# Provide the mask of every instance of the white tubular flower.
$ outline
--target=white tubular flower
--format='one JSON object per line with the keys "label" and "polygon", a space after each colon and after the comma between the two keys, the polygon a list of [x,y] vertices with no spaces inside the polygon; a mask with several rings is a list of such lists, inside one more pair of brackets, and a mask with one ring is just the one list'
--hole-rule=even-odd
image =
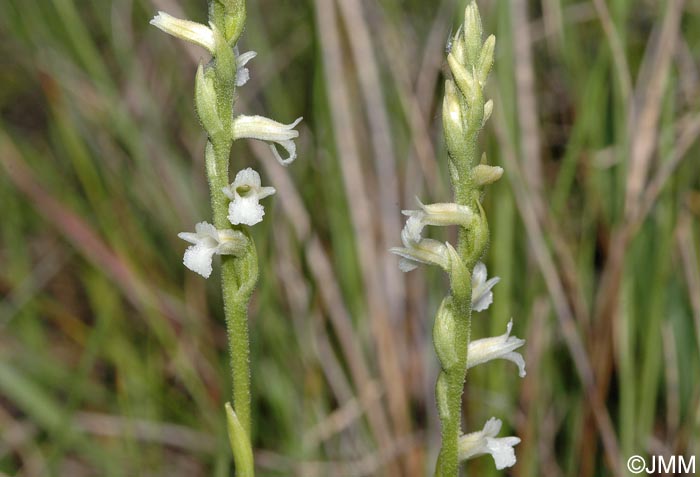
{"label": "white tubular flower", "polygon": [[214,34],[212,29],[202,24],[187,20],[179,19],[159,10],[155,17],[150,21],[150,24],[171,35],[184,40],[203,47],[213,54],[215,46]]}
{"label": "white tubular flower", "polygon": [[261,222],[265,213],[263,205],[258,204],[260,200],[274,194],[277,191],[272,187],[262,187],[260,176],[256,171],[251,168],[247,168],[238,172],[233,183],[223,189],[224,194],[230,199],[228,218],[233,225],[245,224],[251,226]]}
{"label": "white tubular flower", "polygon": [[513,466],[516,462],[515,453],[513,447],[521,442],[518,437],[510,437],[496,438],[502,426],[502,422],[499,419],[491,418],[485,424],[482,430],[461,436],[459,440],[459,459],[462,461],[485,454],[491,454],[498,470]]}
{"label": "white tubular flower", "polygon": [[500,277],[493,277],[487,281],[487,270],[485,265],[481,262],[477,262],[472,273],[472,311],[482,311],[487,309],[493,301],[493,292],[490,290],[500,281]]}
{"label": "white tubular flower", "polygon": [[416,199],[421,210],[406,210],[402,211],[403,215],[419,220],[422,225],[444,226],[457,225],[468,227],[476,216],[473,212],[470,207],[453,203],[440,203],[424,205],[417,197]]}
{"label": "white tubular flower", "polygon": [[401,234],[402,240],[404,247],[395,247],[390,249],[391,252],[402,257],[399,263],[399,267],[404,273],[416,269],[418,263],[438,265],[447,271],[449,264],[449,257],[446,245],[436,240],[421,237],[421,232],[424,225],[417,217],[410,216]]}
{"label": "white tubular flower", "polygon": [[[294,129],[303,118],[299,118],[292,123],[287,125],[283,124],[262,116],[250,116],[240,115],[234,119],[232,127],[234,140],[245,138],[254,139],[268,142],[275,157],[281,164],[286,166],[296,159],[296,146],[293,140],[299,136],[299,132]],[[285,160],[281,157],[277,149],[276,144],[281,146],[288,152],[288,156]]]}
{"label": "white tubular flower", "polygon": [[186,249],[183,260],[184,265],[189,269],[207,278],[211,275],[212,269],[212,261],[214,254],[223,255],[238,255],[243,251],[246,245],[246,238],[241,232],[232,230],[218,230],[212,225],[207,222],[201,222],[195,225],[195,233],[182,232],[178,234],[178,237],[192,244],[191,246]]}
{"label": "white tubular flower", "polygon": [[525,363],[523,356],[514,350],[522,346],[526,341],[510,335],[512,328],[512,318],[507,326],[507,330],[505,334],[499,336],[486,338],[475,340],[470,342],[468,348],[468,361],[467,365],[468,369],[480,364],[496,359],[505,359],[511,361],[517,365],[519,369],[519,375],[521,378],[526,376]]}
{"label": "white tubular flower", "polygon": [[248,82],[250,78],[250,74],[249,70],[245,66],[248,62],[257,56],[257,52],[253,51],[246,52],[242,54],[238,54],[238,51],[236,47],[236,66],[237,70],[236,77],[236,86],[240,87],[244,85]]}

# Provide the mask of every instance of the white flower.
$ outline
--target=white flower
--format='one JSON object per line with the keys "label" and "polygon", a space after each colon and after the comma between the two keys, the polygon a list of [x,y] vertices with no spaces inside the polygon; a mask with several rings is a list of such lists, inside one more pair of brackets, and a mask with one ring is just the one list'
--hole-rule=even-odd
{"label": "white flower", "polygon": [[417,268],[417,263],[432,264],[438,265],[447,271],[449,264],[449,257],[446,245],[436,240],[421,237],[421,232],[424,224],[416,217],[410,216],[401,234],[402,240],[404,247],[395,247],[390,249],[391,252],[402,257],[399,263],[399,267],[402,271],[407,272]]}
{"label": "white flower", "polygon": [[195,233],[189,233],[185,232],[178,234],[178,237],[192,244],[191,246],[186,249],[183,260],[184,265],[191,270],[201,275],[205,278],[209,277],[212,271],[212,260],[214,254],[223,255],[238,255],[243,251],[246,245],[246,238],[241,232],[232,230],[218,230],[212,225],[206,222],[201,222],[195,225]]}
{"label": "white flower", "polygon": [[459,440],[459,455],[460,461],[487,454],[491,454],[498,470],[513,466],[516,462],[515,453],[513,447],[520,443],[520,439],[516,437],[508,437],[498,438],[494,437],[501,431],[502,423],[499,419],[491,418],[485,424],[482,430],[461,436]]}
{"label": "white flower", "polygon": [[250,78],[250,74],[249,70],[245,66],[248,62],[257,56],[257,52],[253,51],[246,52],[242,54],[238,54],[238,51],[236,47],[235,51],[236,57],[236,65],[237,69],[236,78],[236,86],[240,87],[244,85],[248,82]]}
{"label": "white flower", "polygon": [[403,210],[402,213],[410,218],[414,218],[421,223],[421,230],[424,225],[442,226],[459,225],[463,227],[468,227],[476,216],[470,207],[453,203],[438,203],[425,205],[416,197],[420,210]]}
{"label": "white flower", "polygon": [[176,18],[164,12],[160,11],[150,22],[150,24],[171,35],[203,47],[207,49],[210,53],[214,54],[215,42],[213,29],[196,22]]}
{"label": "white flower", "polygon": [[259,174],[251,168],[247,168],[238,172],[233,183],[223,189],[224,194],[230,199],[228,218],[233,225],[243,224],[251,226],[261,222],[264,215],[264,207],[258,203],[260,200],[274,194],[277,191],[272,187],[261,187],[261,180]]}
{"label": "white flower", "polygon": [[500,281],[500,277],[494,277],[486,281],[487,275],[487,270],[485,265],[481,262],[477,262],[472,273],[472,311],[482,311],[488,308],[493,301],[493,292],[490,290]]}
{"label": "white flower", "polygon": [[511,361],[517,365],[519,369],[519,377],[525,377],[526,373],[524,359],[522,355],[514,351],[525,343],[525,340],[509,336],[512,329],[512,318],[507,326],[507,330],[505,334],[499,336],[486,338],[475,340],[470,342],[468,348],[468,360],[467,367],[471,368],[477,365],[496,359],[505,359]]}
{"label": "white flower", "polygon": [[[273,153],[277,160],[283,165],[288,165],[296,159],[296,146],[293,140],[299,136],[299,132],[294,129],[303,118],[299,118],[292,123],[287,125],[283,124],[262,116],[250,116],[240,115],[234,119],[232,127],[234,140],[245,138],[260,140],[268,142]],[[287,158],[283,159],[280,155],[275,144],[282,146],[289,154]]]}

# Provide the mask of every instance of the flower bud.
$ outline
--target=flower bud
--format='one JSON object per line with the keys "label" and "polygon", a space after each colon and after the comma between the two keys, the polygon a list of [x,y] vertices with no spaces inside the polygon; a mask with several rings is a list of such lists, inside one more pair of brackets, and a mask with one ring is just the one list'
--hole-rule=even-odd
{"label": "flower bud", "polygon": [[465,63],[465,48],[463,32],[462,26],[460,26],[457,32],[451,40],[451,45],[447,52],[448,54],[452,52],[458,61],[463,64]]}
{"label": "flower bud", "polygon": [[214,83],[213,73],[205,73],[204,68],[200,63],[197,71],[195,81],[195,102],[197,113],[202,124],[207,133],[211,136],[220,131],[223,127],[217,111],[217,98]]}
{"label": "flower bud", "polygon": [[496,39],[494,35],[490,35],[484,43],[480,53],[477,68],[478,78],[482,85],[485,83],[493,65],[494,61],[494,52]]}
{"label": "flower bud", "polygon": [[453,53],[448,54],[448,63],[454,79],[462,94],[466,97],[469,105],[469,99],[472,98],[476,82],[472,73],[467,70],[465,66],[461,63]]}
{"label": "flower bud", "polygon": [[466,136],[461,100],[456,87],[452,80],[447,80],[445,84],[445,95],[443,101],[443,124],[446,144],[449,154],[453,157],[460,157],[465,153],[466,147]]}
{"label": "flower bud", "polygon": [[475,182],[478,186],[482,186],[492,184],[499,180],[502,176],[504,171],[502,167],[496,166],[492,166],[481,164],[476,166],[473,170],[473,177]]}
{"label": "flower bud", "polygon": [[452,297],[447,296],[442,302],[436,316],[433,331],[433,336],[434,346],[441,364],[443,370],[449,371],[459,360],[456,342],[456,325],[453,310]]}
{"label": "flower bud", "polygon": [[466,60],[466,65],[476,65],[478,60],[478,56],[481,49],[482,41],[482,23],[478,7],[475,1],[472,0],[467,6],[465,10],[464,35]]}

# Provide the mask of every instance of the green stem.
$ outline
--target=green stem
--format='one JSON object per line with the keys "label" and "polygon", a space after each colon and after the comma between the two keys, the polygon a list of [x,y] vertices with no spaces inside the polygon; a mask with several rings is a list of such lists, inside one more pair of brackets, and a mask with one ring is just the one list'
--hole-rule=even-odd
{"label": "green stem", "polygon": [[[233,394],[232,405],[239,422],[249,442],[251,437],[251,395],[250,348],[247,309],[249,301],[258,279],[257,253],[252,239],[246,229],[240,230],[248,236],[249,248],[242,257],[222,256],[222,290],[232,377]],[[228,208],[228,200],[223,193],[223,188],[227,186],[229,181],[228,166],[232,142],[225,134],[211,139],[206,148],[206,161],[214,223],[218,230],[232,227],[227,218]]]}
{"label": "green stem", "polygon": [[436,389],[438,401],[446,402],[445,412],[440,412],[442,445],[438,459],[435,477],[456,477],[459,472],[459,456],[458,445],[461,432],[461,409],[462,397],[467,371],[468,347],[470,338],[471,320],[471,285],[469,284],[457,293],[453,293],[453,297],[455,320],[455,345],[458,352],[458,361],[448,370],[443,370],[441,378],[446,382],[443,386],[438,385]]}
{"label": "green stem", "polygon": [[237,266],[235,257],[223,257],[222,264],[222,289],[227,329],[227,333],[233,388],[233,400],[232,405],[241,425],[250,440],[251,434],[251,399],[250,350],[247,309],[248,305],[248,297],[242,297],[237,286]]}

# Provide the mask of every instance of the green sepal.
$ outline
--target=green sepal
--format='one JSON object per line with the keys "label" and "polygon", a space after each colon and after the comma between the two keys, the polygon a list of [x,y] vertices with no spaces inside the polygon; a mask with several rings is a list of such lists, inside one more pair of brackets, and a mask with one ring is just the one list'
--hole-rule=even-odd
{"label": "green sepal", "polygon": [[254,477],[254,462],[252,449],[249,437],[240,422],[230,403],[226,403],[225,407],[227,418],[227,426],[228,434],[236,471],[236,477]]}
{"label": "green sepal", "polygon": [[[455,303],[471,303],[471,275],[467,267],[457,251],[451,244],[447,243],[449,259],[449,271],[452,294]],[[464,315],[463,310],[453,310],[460,318]],[[465,229],[470,231],[474,228]]]}
{"label": "green sepal", "polygon": [[257,285],[259,277],[259,272],[257,252],[254,242],[247,229],[242,229],[243,233],[248,237],[248,247],[244,254],[235,260],[237,261],[236,267],[238,271],[238,281],[240,285],[237,293],[238,299],[247,302],[249,301]]}
{"label": "green sepal", "polygon": [[433,336],[434,346],[443,370],[448,371],[452,369],[459,361],[459,354],[456,345],[456,335],[457,333],[452,300],[452,296],[446,296],[443,300],[437,313],[433,328]]}
{"label": "green sepal", "polygon": [[445,371],[440,371],[436,384],[436,401],[439,417],[442,422],[449,421],[451,416],[449,402],[449,384],[447,375]]}
{"label": "green sepal", "polygon": [[489,241],[489,227],[485,212],[481,204],[478,200],[475,200],[480,212],[478,217],[473,221],[473,226],[467,229],[469,248],[467,255],[464,259],[469,266],[473,266],[482,256],[488,247]]}
{"label": "green sepal", "polygon": [[217,106],[217,97],[215,87],[214,72],[210,69],[206,71],[204,67],[200,64],[197,71],[195,81],[195,105],[198,116],[203,127],[210,137],[213,136],[223,129]]}

